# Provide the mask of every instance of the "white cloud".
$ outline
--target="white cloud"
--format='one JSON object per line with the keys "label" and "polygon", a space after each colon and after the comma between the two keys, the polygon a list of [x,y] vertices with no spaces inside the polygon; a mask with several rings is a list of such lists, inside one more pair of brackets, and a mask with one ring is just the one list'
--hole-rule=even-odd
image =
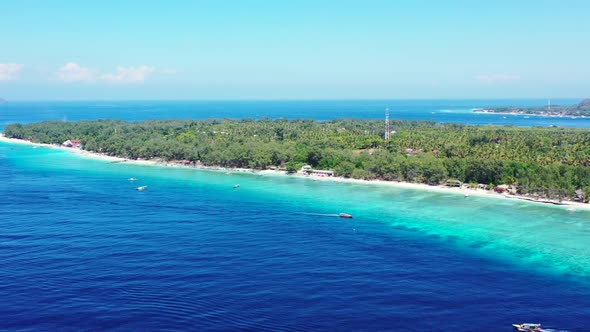
{"label": "white cloud", "polygon": [[65,65],[58,70],[56,74],[57,79],[64,82],[90,82],[96,79],[95,73],[91,69],[83,67],[75,63],[70,62]]}
{"label": "white cloud", "polygon": [[[99,82],[114,84],[139,84],[144,82],[148,76],[156,71],[156,68],[151,66],[125,67],[119,66],[114,73],[106,73],[102,74],[98,71],[90,68],[84,67],[72,62],[66,64],[55,73],[55,77],[60,81],[69,83],[74,82]],[[159,72],[163,74],[164,70]],[[172,73],[166,72],[167,75]]]}
{"label": "white cloud", "polygon": [[0,81],[8,81],[13,79],[21,70],[24,66],[22,64],[10,63],[0,63]]}
{"label": "white cloud", "polygon": [[489,75],[480,75],[473,77],[477,80],[483,83],[493,84],[494,83],[501,81],[511,81],[520,80],[520,76],[516,75],[498,74],[491,74]]}
{"label": "white cloud", "polygon": [[156,70],[156,67],[146,66],[140,66],[136,67],[117,67],[116,73],[111,73],[100,76],[100,79],[106,82],[115,83],[119,83],[123,84],[128,83],[143,83],[148,76]]}

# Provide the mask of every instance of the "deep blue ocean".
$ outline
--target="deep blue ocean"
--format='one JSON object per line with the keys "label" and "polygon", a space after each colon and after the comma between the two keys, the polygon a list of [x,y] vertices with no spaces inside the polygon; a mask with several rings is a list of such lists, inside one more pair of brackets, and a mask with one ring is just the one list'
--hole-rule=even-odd
{"label": "deep blue ocean", "polygon": [[[8,123],[19,122],[23,123],[50,120],[67,121],[88,120],[106,118],[113,118],[131,121],[151,119],[161,119],[254,118],[259,119],[264,117],[273,118],[330,120],[340,118],[383,119],[386,106],[390,109],[391,119],[414,120],[426,120],[440,122],[451,122],[481,125],[548,126],[577,127],[590,128],[590,118],[548,117],[536,116],[472,113],[472,109],[496,106],[546,106],[548,101],[544,99],[528,99],[454,100],[328,100],[306,101],[97,101],[11,102],[0,105],[0,129]],[[574,105],[581,101],[580,99],[551,99],[552,105]]]}
{"label": "deep blue ocean", "polygon": [[[532,322],[561,331],[590,331],[590,212],[498,198],[483,198],[383,186],[319,181],[291,177],[167,167],[145,166],[88,159],[62,150],[0,142],[0,330],[16,331],[512,331],[511,323]],[[381,118],[385,102],[381,101],[283,102],[19,102],[0,105],[0,126],[13,122],[118,118],[132,121],[156,118],[244,118],[276,117],[329,119],[345,117]],[[566,119],[472,114],[468,110],[504,101],[395,101],[388,104],[394,118],[485,124],[489,123],[523,125],[590,127],[590,119]],[[341,211],[355,215],[351,220],[331,216]],[[541,106],[546,101],[510,101]],[[147,191],[135,191],[140,184],[150,186]]]}

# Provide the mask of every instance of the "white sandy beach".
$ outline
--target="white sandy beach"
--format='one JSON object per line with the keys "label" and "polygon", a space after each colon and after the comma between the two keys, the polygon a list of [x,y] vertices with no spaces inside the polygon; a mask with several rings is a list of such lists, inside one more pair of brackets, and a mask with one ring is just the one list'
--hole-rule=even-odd
{"label": "white sandy beach", "polygon": [[0,142],[43,147],[47,148],[64,150],[88,158],[111,162],[126,162],[139,165],[176,167],[222,171],[255,173],[265,175],[295,176],[316,181],[327,181],[349,183],[368,185],[379,185],[405,189],[419,190],[460,195],[466,198],[472,196],[485,197],[499,199],[503,198],[508,199],[522,200],[537,204],[550,204],[557,205],[571,209],[577,209],[590,210],[590,204],[570,201],[553,201],[539,200],[529,197],[516,195],[502,194],[487,190],[481,189],[467,189],[455,187],[439,186],[417,183],[377,180],[368,180],[354,179],[339,177],[330,177],[310,176],[299,174],[288,174],[284,171],[272,170],[257,170],[242,168],[230,168],[198,165],[196,166],[172,162],[166,162],[159,160],[137,160],[121,158],[93,152],[86,151],[81,149],[65,147],[56,145],[36,143],[24,140],[5,137],[3,133],[0,133]]}

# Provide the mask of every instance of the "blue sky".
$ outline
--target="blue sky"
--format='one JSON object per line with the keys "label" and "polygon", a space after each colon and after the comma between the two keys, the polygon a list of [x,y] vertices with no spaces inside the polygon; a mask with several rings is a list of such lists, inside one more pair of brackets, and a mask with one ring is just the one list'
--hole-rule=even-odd
{"label": "blue sky", "polygon": [[320,99],[343,98],[467,98],[590,97],[590,36],[590,1],[513,1],[411,1],[320,1],[238,1],[54,1],[0,0],[0,97],[11,100],[81,99]]}

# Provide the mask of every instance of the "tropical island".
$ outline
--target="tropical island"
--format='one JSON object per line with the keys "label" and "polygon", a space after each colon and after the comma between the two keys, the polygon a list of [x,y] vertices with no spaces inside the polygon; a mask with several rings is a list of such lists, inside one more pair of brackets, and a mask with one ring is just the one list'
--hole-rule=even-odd
{"label": "tropical island", "polygon": [[10,124],[3,129],[5,137],[39,143],[73,146],[87,151],[134,160],[157,160],[191,166],[212,166],[258,170],[275,169],[296,172],[304,168],[330,170],[325,175],[356,179],[395,181],[489,189],[541,200],[545,199],[588,202],[590,195],[590,132],[583,129],[551,128],[530,128],[441,124],[424,121],[392,121],[391,139],[384,139],[383,122],[378,120],[341,119],[330,121],[271,119],[257,119],[168,120],[129,122],[114,120],[105,120],[70,122],[45,122],[29,124]]}
{"label": "tropical island", "polygon": [[542,107],[493,107],[481,109],[475,109],[474,112],[479,113],[491,113],[514,114],[536,115],[551,116],[564,116],[579,117],[590,116],[590,99],[584,99],[578,104],[569,106],[549,105]]}

